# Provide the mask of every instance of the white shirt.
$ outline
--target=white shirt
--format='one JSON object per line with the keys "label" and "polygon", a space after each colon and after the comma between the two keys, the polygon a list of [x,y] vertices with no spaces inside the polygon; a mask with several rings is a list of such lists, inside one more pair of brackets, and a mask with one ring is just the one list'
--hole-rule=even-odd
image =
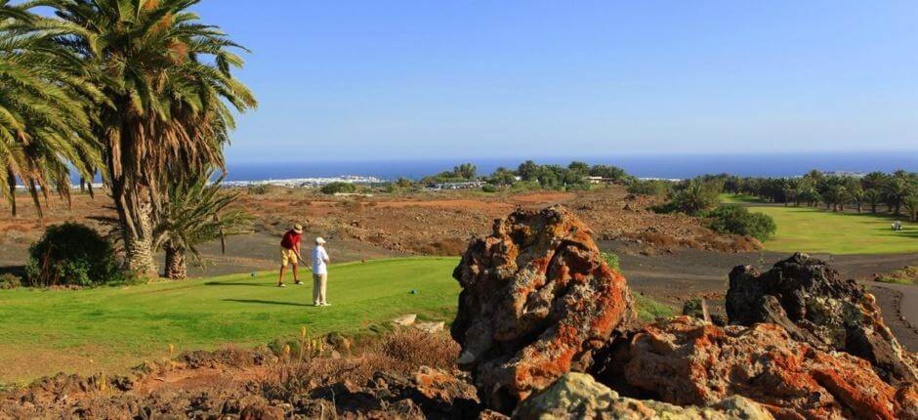
{"label": "white shirt", "polygon": [[312,255],[312,270],[314,274],[327,274],[327,266],[326,262],[329,258],[329,257],[323,246],[319,245],[314,248]]}

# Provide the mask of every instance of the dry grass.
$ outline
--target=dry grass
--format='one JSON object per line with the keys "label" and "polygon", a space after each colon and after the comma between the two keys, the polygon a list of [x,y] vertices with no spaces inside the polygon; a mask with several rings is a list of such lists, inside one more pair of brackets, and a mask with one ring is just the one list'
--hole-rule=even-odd
{"label": "dry grass", "polygon": [[290,401],[295,397],[324,386],[340,383],[365,384],[378,372],[386,372],[407,375],[423,366],[447,370],[455,369],[459,346],[446,333],[431,334],[412,329],[404,329],[388,334],[376,342],[368,343],[359,356],[344,358],[312,357],[308,355],[284,359],[269,370],[261,382],[261,388],[266,398]]}

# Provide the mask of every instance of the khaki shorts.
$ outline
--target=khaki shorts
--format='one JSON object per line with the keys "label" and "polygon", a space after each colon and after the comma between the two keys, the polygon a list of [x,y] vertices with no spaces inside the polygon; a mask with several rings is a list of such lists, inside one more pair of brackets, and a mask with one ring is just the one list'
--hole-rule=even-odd
{"label": "khaki shorts", "polygon": [[296,253],[292,249],[288,249],[281,247],[282,266],[285,267],[289,264],[288,263],[295,265],[297,264],[298,260]]}

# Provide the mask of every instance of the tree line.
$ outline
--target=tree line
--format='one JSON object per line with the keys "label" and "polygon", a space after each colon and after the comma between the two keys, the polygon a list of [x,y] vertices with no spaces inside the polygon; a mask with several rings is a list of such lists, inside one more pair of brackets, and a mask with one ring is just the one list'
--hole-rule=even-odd
{"label": "tree line", "polygon": [[579,161],[574,161],[566,166],[555,164],[538,164],[531,160],[527,160],[514,169],[500,166],[489,175],[479,175],[477,166],[471,163],[466,163],[456,166],[451,170],[422,178],[420,182],[425,185],[431,185],[440,183],[480,181],[487,183],[484,189],[493,191],[503,188],[509,188],[513,187],[531,189],[562,190],[584,190],[589,189],[591,184],[589,177],[601,177],[604,182],[617,183],[631,182],[634,178],[629,175],[621,168],[610,165],[592,165]]}
{"label": "tree line", "polygon": [[906,216],[914,222],[918,217],[918,173],[900,170],[890,173],[875,171],[862,176],[827,174],[814,170],[801,177],[785,178],[761,178],[720,175],[707,179],[722,179],[724,192],[754,196],[766,201],[788,205],[817,207],[822,206],[831,211],[843,211],[848,208],[859,212],[868,211],[872,213],[885,212],[889,214]]}
{"label": "tree line", "polygon": [[235,124],[234,115],[256,107],[254,94],[232,74],[244,64],[238,53],[245,50],[215,26],[203,24],[189,8],[201,0],[52,0],[14,4],[8,0],[0,0],[0,182],[2,194],[16,214],[16,189],[21,185],[28,191],[39,212],[53,194],[70,200],[70,167],[86,180],[100,175],[117,212],[116,233],[124,252],[125,269],[142,276],[157,275],[154,253],[163,249],[174,266],[170,276],[183,277],[185,256],[199,240],[225,234],[241,219],[238,214],[220,218],[227,207],[227,197],[207,187],[211,172],[224,170],[223,149]]}

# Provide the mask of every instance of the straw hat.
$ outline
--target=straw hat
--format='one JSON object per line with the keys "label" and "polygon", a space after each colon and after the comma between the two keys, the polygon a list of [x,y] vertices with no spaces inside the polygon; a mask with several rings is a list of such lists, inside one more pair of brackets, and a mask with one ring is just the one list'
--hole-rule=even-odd
{"label": "straw hat", "polygon": [[327,242],[321,237],[317,237],[315,241],[317,245],[323,245]]}
{"label": "straw hat", "polygon": [[295,224],[293,227],[294,232],[298,233],[302,233],[303,232],[303,228],[301,224]]}

